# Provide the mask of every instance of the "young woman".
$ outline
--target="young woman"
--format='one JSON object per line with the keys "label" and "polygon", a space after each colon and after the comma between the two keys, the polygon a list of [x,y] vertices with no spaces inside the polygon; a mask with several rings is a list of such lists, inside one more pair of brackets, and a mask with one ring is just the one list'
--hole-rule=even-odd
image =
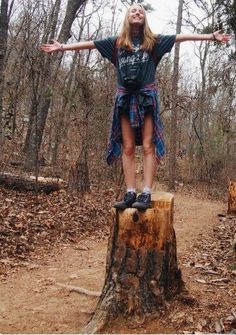
{"label": "young woman", "polygon": [[[60,51],[90,49],[98,49],[102,56],[107,58],[115,65],[117,72],[117,92],[114,107],[113,119],[107,154],[107,162],[110,164],[121,155],[127,191],[124,197],[123,201],[117,203],[113,206],[121,210],[130,207],[137,208],[141,210],[145,210],[151,206],[151,191],[155,173],[157,162],[161,160],[165,154],[163,135],[163,129],[160,117],[158,95],[158,91],[155,82],[155,77],[156,67],[165,53],[170,52],[175,42],[208,40],[224,43],[229,42],[230,36],[217,31],[211,34],[206,34],[154,35],[148,25],[145,11],[142,5],[138,4],[133,4],[127,11],[121,32],[118,36],[100,40],[76,43],[74,44],[61,44],[55,41],[51,44],[43,44],[42,50],[49,53]],[[142,145],[143,153],[144,183],[143,191],[137,198],[136,194],[135,175],[136,170],[135,165],[135,145]]]}

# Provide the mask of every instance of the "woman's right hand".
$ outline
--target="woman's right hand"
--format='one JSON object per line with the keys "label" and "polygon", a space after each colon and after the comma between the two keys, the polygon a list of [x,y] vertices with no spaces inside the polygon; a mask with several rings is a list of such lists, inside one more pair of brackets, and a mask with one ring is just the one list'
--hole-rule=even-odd
{"label": "woman's right hand", "polygon": [[51,53],[57,51],[62,50],[62,44],[55,40],[51,40],[54,42],[53,43],[47,44],[43,44],[41,47],[41,48],[44,52]]}

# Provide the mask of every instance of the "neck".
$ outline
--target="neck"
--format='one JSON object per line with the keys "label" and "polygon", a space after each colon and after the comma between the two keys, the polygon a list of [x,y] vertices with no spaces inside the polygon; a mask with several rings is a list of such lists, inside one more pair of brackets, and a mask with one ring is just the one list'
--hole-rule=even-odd
{"label": "neck", "polygon": [[130,32],[131,36],[132,37],[136,37],[141,35],[141,27],[139,26],[131,26]]}

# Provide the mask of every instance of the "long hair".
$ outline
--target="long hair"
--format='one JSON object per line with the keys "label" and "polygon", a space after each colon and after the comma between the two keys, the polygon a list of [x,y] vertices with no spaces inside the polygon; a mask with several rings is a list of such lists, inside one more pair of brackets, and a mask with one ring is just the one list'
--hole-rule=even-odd
{"label": "long hair", "polygon": [[[151,52],[157,40],[157,36],[152,32],[149,26],[147,21],[146,12],[144,8],[141,4],[135,4],[142,8],[144,12],[144,22],[142,27],[141,38],[142,38],[141,43],[141,49],[148,52]],[[131,7],[127,10],[126,14],[121,31],[119,35],[118,42],[119,47],[129,50],[132,50],[131,28],[130,26],[129,19],[129,13],[132,6],[129,6]]]}

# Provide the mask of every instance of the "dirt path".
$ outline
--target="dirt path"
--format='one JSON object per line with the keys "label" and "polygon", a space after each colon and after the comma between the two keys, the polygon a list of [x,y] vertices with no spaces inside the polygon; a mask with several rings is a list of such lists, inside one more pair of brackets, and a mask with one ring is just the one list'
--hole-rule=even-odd
{"label": "dirt path", "polygon": [[[85,296],[58,286],[55,283],[77,286],[96,291],[100,291],[103,284],[106,256],[107,241],[93,237],[75,246],[69,245],[64,245],[54,251],[54,256],[34,263],[25,264],[25,268],[20,269],[0,283],[0,333],[79,333],[82,328],[88,321],[96,305],[97,298]],[[177,243],[179,262],[187,288],[197,295],[203,286],[195,281],[191,274],[191,269],[183,265],[196,239],[205,239],[212,230],[217,218],[217,214],[224,209],[224,204],[207,200],[201,200],[177,194],[175,198],[175,228],[177,236]],[[116,323],[108,331],[113,332],[139,332],[143,333],[147,331],[154,333],[167,332],[175,332],[174,326],[167,327],[155,320],[144,329],[129,329]]]}

